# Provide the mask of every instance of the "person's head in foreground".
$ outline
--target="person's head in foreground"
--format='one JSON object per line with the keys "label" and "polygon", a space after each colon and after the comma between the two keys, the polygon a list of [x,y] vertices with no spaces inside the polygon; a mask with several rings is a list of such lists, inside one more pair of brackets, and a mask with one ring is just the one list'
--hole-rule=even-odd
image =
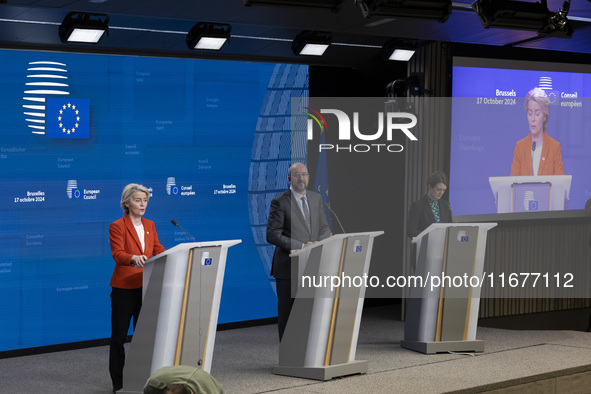
{"label": "person's head in foreground", "polygon": [[428,189],[428,196],[430,199],[435,201],[440,199],[443,195],[447,189],[448,183],[447,176],[441,171],[436,171],[430,175],[427,181]]}

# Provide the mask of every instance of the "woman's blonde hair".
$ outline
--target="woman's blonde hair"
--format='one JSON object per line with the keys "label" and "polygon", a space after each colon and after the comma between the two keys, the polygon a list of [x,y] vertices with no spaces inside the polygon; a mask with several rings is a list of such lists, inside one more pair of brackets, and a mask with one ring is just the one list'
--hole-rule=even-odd
{"label": "woman's blonde hair", "polygon": [[120,203],[122,208],[126,214],[129,214],[129,209],[125,204],[131,200],[133,194],[138,191],[144,192],[149,200],[150,195],[149,191],[145,186],[135,183],[131,183],[126,186],[123,190]]}
{"label": "woman's blonde hair", "polygon": [[525,100],[525,104],[526,114],[528,109],[528,105],[530,101],[534,101],[539,104],[543,113],[547,116],[543,124],[543,130],[545,131],[549,116],[549,106],[550,100],[544,90],[540,88],[534,88],[527,93]]}

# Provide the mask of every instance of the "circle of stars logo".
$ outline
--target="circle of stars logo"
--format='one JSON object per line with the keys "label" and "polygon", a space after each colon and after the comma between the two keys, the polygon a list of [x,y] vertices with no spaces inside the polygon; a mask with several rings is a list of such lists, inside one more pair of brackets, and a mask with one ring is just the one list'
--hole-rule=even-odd
{"label": "circle of stars logo", "polygon": [[67,105],[63,105],[59,112],[58,120],[59,122],[58,126],[62,131],[64,133],[70,134],[75,132],[78,128],[80,119],[79,112],[75,105],[68,103]]}

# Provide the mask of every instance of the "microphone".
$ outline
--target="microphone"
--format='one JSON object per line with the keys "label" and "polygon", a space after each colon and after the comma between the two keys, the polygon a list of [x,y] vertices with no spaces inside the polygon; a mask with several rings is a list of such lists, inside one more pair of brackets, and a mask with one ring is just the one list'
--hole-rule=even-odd
{"label": "microphone", "polygon": [[532,151],[535,151],[536,147],[536,143],[534,140],[532,143]]}
{"label": "microphone", "polygon": [[193,242],[197,242],[196,241],[192,235],[189,232],[179,225],[177,221],[173,219],[171,222],[174,226],[181,228],[193,241]]}
{"label": "microphone", "polygon": [[343,234],[345,234],[346,233],[338,217],[335,212],[331,209],[329,204],[327,203],[323,203],[324,206],[333,214],[337,221],[341,229]]}

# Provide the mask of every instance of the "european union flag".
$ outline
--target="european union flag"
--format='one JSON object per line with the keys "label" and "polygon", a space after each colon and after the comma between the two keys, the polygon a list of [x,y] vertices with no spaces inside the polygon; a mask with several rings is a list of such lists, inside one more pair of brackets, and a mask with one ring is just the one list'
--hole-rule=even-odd
{"label": "european union flag", "polygon": [[90,106],[89,99],[55,98],[49,98],[47,101],[47,111],[46,115],[47,123],[47,127],[46,134],[48,138],[57,138],[74,139],[89,138],[89,130]]}

